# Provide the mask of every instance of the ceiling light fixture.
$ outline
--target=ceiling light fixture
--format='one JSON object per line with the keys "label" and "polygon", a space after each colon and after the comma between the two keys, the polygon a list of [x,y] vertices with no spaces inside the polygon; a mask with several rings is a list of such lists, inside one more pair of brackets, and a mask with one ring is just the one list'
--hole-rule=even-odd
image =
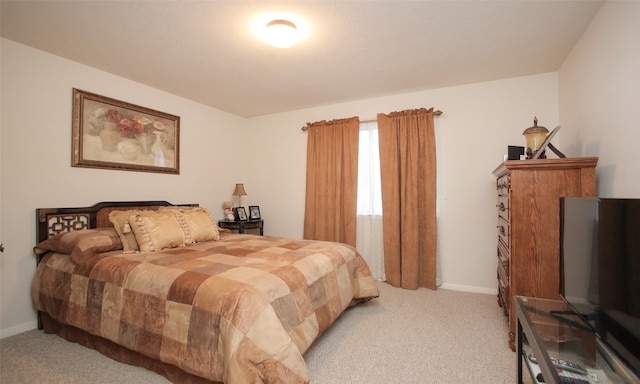
{"label": "ceiling light fixture", "polygon": [[287,20],[277,19],[278,20],[273,20],[267,23],[265,37],[267,41],[272,45],[279,48],[289,48],[298,42],[300,37],[297,26],[294,23]]}

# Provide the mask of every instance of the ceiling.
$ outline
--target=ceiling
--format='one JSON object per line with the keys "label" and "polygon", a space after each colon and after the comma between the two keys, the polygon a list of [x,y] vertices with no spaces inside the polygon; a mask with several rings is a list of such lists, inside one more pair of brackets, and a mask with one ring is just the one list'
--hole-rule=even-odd
{"label": "ceiling", "polygon": [[[251,117],[354,100],[557,71],[601,6],[603,0],[417,1],[290,1],[15,1],[1,0],[1,36],[243,117]],[[288,15],[305,19],[309,27],[307,39],[292,48],[282,49],[269,46],[252,33],[251,22],[266,15],[277,18]]]}

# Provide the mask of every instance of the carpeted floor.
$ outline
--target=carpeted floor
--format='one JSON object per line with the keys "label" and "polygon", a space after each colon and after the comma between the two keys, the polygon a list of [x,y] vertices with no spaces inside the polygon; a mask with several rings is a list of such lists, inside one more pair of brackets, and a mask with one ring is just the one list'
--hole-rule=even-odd
{"label": "carpeted floor", "polygon": [[[414,291],[394,288],[385,283],[379,283],[381,297],[350,309],[307,351],[305,357],[313,384],[360,383],[439,383],[465,383],[488,384],[513,383],[516,379],[516,355],[508,348],[506,319],[497,304],[495,296],[444,290],[433,291],[424,289]],[[169,383],[165,378],[141,368],[121,364],[94,351],[66,341],[56,336],[34,330],[0,340],[0,380],[1,384],[24,383],[80,383],[84,384],[135,383]]]}

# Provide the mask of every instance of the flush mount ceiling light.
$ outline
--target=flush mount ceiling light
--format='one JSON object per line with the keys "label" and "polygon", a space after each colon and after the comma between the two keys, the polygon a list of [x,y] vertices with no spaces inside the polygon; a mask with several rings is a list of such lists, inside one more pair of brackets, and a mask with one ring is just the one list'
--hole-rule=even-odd
{"label": "flush mount ceiling light", "polygon": [[266,24],[265,39],[272,45],[279,48],[288,48],[299,42],[300,36],[297,26],[293,22],[283,19],[271,20]]}
{"label": "flush mount ceiling light", "polygon": [[[312,28],[308,21],[302,16],[295,13],[277,11],[279,12],[269,12],[256,15],[248,21],[248,26],[250,30],[255,37],[263,42],[267,42],[271,45],[281,48],[287,48],[306,40],[312,35]],[[282,35],[289,35],[290,37],[285,40],[280,40]]]}

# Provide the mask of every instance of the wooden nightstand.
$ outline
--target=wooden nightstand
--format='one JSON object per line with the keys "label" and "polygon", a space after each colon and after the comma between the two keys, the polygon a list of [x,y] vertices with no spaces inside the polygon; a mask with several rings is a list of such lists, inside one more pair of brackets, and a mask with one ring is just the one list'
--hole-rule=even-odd
{"label": "wooden nightstand", "polygon": [[246,229],[260,229],[260,234],[262,237],[264,230],[264,222],[261,218],[260,220],[240,221],[219,220],[217,225],[221,228],[232,230],[237,230],[239,234],[244,234]]}

